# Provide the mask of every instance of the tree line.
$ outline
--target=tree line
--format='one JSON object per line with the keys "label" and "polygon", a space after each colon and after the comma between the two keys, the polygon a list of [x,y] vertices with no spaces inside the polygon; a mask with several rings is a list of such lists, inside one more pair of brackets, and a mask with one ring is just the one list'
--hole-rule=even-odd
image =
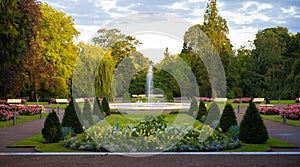
{"label": "tree line", "polygon": [[[116,29],[100,29],[90,44],[80,43],[76,45],[73,41],[80,33],[74,28],[74,20],[61,11],[57,11],[46,3],[40,3],[34,0],[14,0],[10,2],[0,1],[0,35],[1,41],[7,41],[0,43],[0,98],[29,97],[30,101],[40,97],[44,100],[52,98],[67,98],[72,94],[82,97],[88,97],[92,96],[113,98],[129,94],[145,94],[145,89],[147,68],[152,62],[141,53],[136,51],[136,47],[142,44],[139,40],[132,36],[127,35]],[[227,98],[252,97],[263,97],[289,99],[293,99],[300,96],[300,33],[292,34],[284,27],[274,27],[261,30],[257,33],[251,48],[243,46],[234,50],[227,35],[229,31],[226,20],[221,17],[216,6],[217,0],[209,0],[204,15],[204,22],[191,27],[185,32],[182,52],[175,55],[170,55],[167,47],[164,54],[164,59],[154,67],[154,86],[158,92],[162,92],[176,96],[202,96],[211,97],[218,92],[214,92],[212,83],[218,85],[222,80],[226,80],[226,88],[221,88],[221,93],[226,93]],[[207,62],[214,61],[214,54],[218,54],[222,63],[210,67]],[[225,77],[217,71],[225,71]],[[194,94],[196,88],[200,94]],[[191,71],[193,75],[186,72]]]}

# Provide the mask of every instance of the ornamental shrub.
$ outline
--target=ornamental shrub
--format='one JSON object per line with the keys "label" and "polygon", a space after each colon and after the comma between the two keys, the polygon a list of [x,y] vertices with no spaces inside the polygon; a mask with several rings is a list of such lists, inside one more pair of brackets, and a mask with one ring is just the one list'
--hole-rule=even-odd
{"label": "ornamental shrub", "polygon": [[195,117],[196,112],[197,114],[198,108],[198,100],[195,98],[193,98],[190,104],[189,113],[192,117]]}
{"label": "ornamental shrub", "polygon": [[53,143],[57,143],[62,137],[62,128],[58,118],[54,110],[50,113],[49,113],[46,119],[44,124],[44,128],[42,130],[42,135],[46,142]]}
{"label": "ornamental shrub", "polygon": [[104,97],[102,101],[102,105],[103,111],[105,114],[105,116],[109,116],[111,112],[110,109],[108,101],[106,97]]}
{"label": "ornamental shrub", "polygon": [[94,101],[93,107],[93,111],[92,113],[94,121],[95,124],[97,122],[104,119],[105,117],[103,111],[102,106],[99,100],[96,98]]}
{"label": "ornamental shrub", "polygon": [[229,129],[232,126],[236,126],[238,124],[236,118],[234,111],[234,110],[231,104],[226,104],[225,108],[224,109],[221,117],[219,126],[222,130],[222,132],[226,133]]}
{"label": "ornamental shrub", "polygon": [[204,101],[201,100],[199,104],[198,111],[196,119],[200,121],[200,122],[204,122],[205,120],[206,115],[207,117],[207,109],[205,105]]}
{"label": "ornamental shrub", "polygon": [[218,126],[221,115],[221,112],[216,102],[213,102],[210,107],[208,112],[207,117],[205,121],[206,124],[209,125],[214,128],[217,128]]}
{"label": "ornamental shrub", "polygon": [[71,99],[70,103],[69,104],[65,110],[65,111],[62,122],[62,127],[68,127],[73,128],[74,132],[77,133],[82,133],[83,131],[82,126],[79,120],[79,116],[77,115],[75,107],[76,109],[77,107],[78,114],[80,114],[80,110],[78,104],[73,100],[75,99]]}
{"label": "ornamental shrub", "polygon": [[166,95],[166,100],[169,102],[174,102],[174,100],[173,93],[171,92],[167,92]]}
{"label": "ornamental shrub", "polygon": [[260,144],[265,143],[268,139],[268,133],[266,128],[255,104],[251,101],[241,122],[240,125],[239,139],[244,142],[247,143]]}
{"label": "ornamental shrub", "polygon": [[93,125],[93,121],[92,114],[91,106],[88,100],[85,100],[82,114],[82,122],[85,127],[91,127],[89,126]]}

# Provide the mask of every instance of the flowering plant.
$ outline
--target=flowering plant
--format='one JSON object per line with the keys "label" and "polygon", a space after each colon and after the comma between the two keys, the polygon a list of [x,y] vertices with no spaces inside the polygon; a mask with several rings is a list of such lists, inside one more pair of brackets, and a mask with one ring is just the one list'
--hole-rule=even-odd
{"label": "flowering plant", "polygon": [[252,99],[245,97],[243,98],[240,99],[241,98],[238,98],[234,99],[233,102],[234,103],[240,103],[241,101],[241,99],[242,99],[242,103],[247,103]]}
{"label": "flowering plant", "polygon": [[[300,106],[299,108],[298,104],[294,105],[290,105],[287,107],[286,108],[286,118],[289,119],[296,120],[300,120]],[[283,116],[283,112],[281,112],[282,117]]]}
{"label": "flowering plant", "polygon": [[8,111],[1,109],[0,110],[0,121],[6,121],[12,119],[13,119],[13,112],[12,111]]}
{"label": "flowering plant", "polygon": [[281,112],[282,111],[276,108],[270,107],[259,107],[259,111],[261,114],[268,115],[279,115]]}

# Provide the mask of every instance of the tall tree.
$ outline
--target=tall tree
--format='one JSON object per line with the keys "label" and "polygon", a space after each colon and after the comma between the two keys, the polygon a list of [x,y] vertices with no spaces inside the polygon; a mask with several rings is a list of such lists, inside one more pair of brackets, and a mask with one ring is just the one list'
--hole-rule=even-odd
{"label": "tall tree", "polygon": [[93,39],[94,44],[101,46],[107,49],[111,49],[112,53],[111,54],[116,63],[116,66],[127,56],[131,53],[137,50],[134,48],[140,44],[141,44],[135,37],[126,35],[121,33],[121,31],[117,29],[99,29],[98,31],[98,35],[95,37]]}
{"label": "tall tree", "polygon": [[47,4],[41,4],[41,11],[43,16],[40,21],[41,21],[42,30],[40,32],[43,38],[38,41],[45,50],[44,58],[47,62],[51,62],[57,70],[53,77],[59,77],[63,79],[68,85],[68,92],[71,85],[71,79],[73,72],[74,65],[78,54],[79,48],[74,44],[73,39],[77,37],[79,33],[74,26],[74,21],[71,16],[67,16],[64,12],[56,10]]}

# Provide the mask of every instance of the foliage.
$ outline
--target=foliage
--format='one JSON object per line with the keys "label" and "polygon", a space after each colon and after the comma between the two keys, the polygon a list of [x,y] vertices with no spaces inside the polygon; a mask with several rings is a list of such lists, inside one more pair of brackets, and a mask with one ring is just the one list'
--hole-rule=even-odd
{"label": "foliage", "polygon": [[95,100],[94,98],[93,109],[92,113],[93,117],[93,122],[96,123],[99,121],[104,119],[105,117],[104,115],[102,106],[99,99],[96,98]]}
{"label": "foliage", "polygon": [[[68,127],[73,128],[74,132],[77,133],[82,133],[83,131],[83,129],[79,119],[81,117],[77,115],[81,112],[77,103],[72,99],[66,108],[65,111],[62,122],[62,127]],[[77,114],[76,112],[77,109]]]}
{"label": "foliage", "polygon": [[184,125],[180,127],[172,126],[166,126],[166,122],[163,117],[160,116],[155,118],[151,117],[146,118],[145,122],[142,122],[137,125],[128,124],[121,128],[112,127],[94,126],[88,129],[86,134],[81,137],[79,138],[74,137],[64,141],[64,146],[73,149],[81,149],[103,151],[116,151],[120,152],[127,151],[131,152],[142,151],[216,151],[224,149],[233,149],[239,146],[239,140],[233,136],[226,136],[226,135],[214,130],[208,126],[204,125],[195,127]]}
{"label": "foliage", "polygon": [[98,36],[94,37],[92,40],[95,44],[103,47],[107,49],[111,49],[112,51],[112,56],[115,62],[116,62],[116,66],[126,57],[131,53],[135,51],[136,51],[135,45],[137,47],[140,43],[141,44],[135,37],[123,34],[122,34],[120,30],[116,29],[108,29],[110,30],[104,29],[99,29],[98,32]]}
{"label": "foliage", "polygon": [[266,115],[279,115],[281,112],[279,109],[271,107],[259,107],[259,113]]}
{"label": "foliage", "polygon": [[56,114],[56,112],[52,111],[47,117],[44,123],[44,128],[42,129],[42,133],[43,137],[47,142],[51,143],[55,143],[59,141],[62,136],[62,128],[60,124],[59,120]]}
{"label": "foliage", "polygon": [[226,105],[223,112],[221,117],[219,126],[221,129],[223,133],[229,132],[228,131],[232,126],[236,126],[238,125],[234,111],[234,110],[231,104],[226,104]]}
{"label": "foliage", "polygon": [[[53,77],[57,77],[63,79],[67,86],[63,92],[69,92],[66,94],[70,94],[71,79],[73,74],[73,71],[76,60],[78,54],[79,48],[74,44],[73,39],[77,37],[79,33],[75,28],[74,20],[71,16],[67,16],[64,12],[56,10],[50,6],[46,3],[42,3],[41,6],[42,17],[40,19],[42,29],[41,29],[40,33],[43,37],[38,41],[44,50],[43,58],[48,62],[54,65],[56,71]],[[54,91],[52,93],[58,93],[60,92]]]}
{"label": "foliage", "polygon": [[[286,109],[286,117],[287,119],[296,120],[300,120],[300,107],[297,105],[289,105]],[[283,116],[283,112],[281,112],[282,117]]]}
{"label": "foliage", "polygon": [[216,102],[212,102],[214,103],[211,103],[210,108],[209,108],[207,116],[205,122],[208,126],[209,125],[214,128],[217,128],[219,124],[220,119],[222,114],[217,103]]}
{"label": "foliage", "polygon": [[190,104],[189,112],[188,112],[192,117],[196,117],[195,116],[198,110],[198,101],[194,96]]}
{"label": "foliage", "polygon": [[82,115],[81,120],[82,118],[82,122],[81,122],[85,128],[87,128],[91,126],[92,124],[93,126],[93,120],[91,106],[89,100],[85,99],[84,104]]}
{"label": "foliage", "polygon": [[169,102],[174,102],[174,100],[173,93],[171,92],[167,92],[166,95],[166,100]]}
{"label": "foliage", "polygon": [[259,113],[258,110],[253,102],[251,101],[242,120],[240,124],[240,128],[239,139],[244,142],[247,143],[260,144],[265,143],[268,139],[268,134],[267,130]]}
{"label": "foliage", "polygon": [[18,115],[22,115],[31,116],[38,114],[40,114],[40,113],[42,109],[40,107],[36,106],[12,106],[6,105],[4,106],[0,106],[0,119],[1,121],[5,121],[13,119],[13,112],[17,112]]}
{"label": "foliage", "polygon": [[199,104],[198,111],[196,119],[202,122],[204,122],[206,118],[207,114],[207,109],[205,104],[204,101],[201,100]]}
{"label": "foliage", "polygon": [[111,112],[110,110],[109,103],[107,99],[107,97],[104,97],[102,101],[102,105],[103,111],[105,114],[105,116],[109,116]]}

